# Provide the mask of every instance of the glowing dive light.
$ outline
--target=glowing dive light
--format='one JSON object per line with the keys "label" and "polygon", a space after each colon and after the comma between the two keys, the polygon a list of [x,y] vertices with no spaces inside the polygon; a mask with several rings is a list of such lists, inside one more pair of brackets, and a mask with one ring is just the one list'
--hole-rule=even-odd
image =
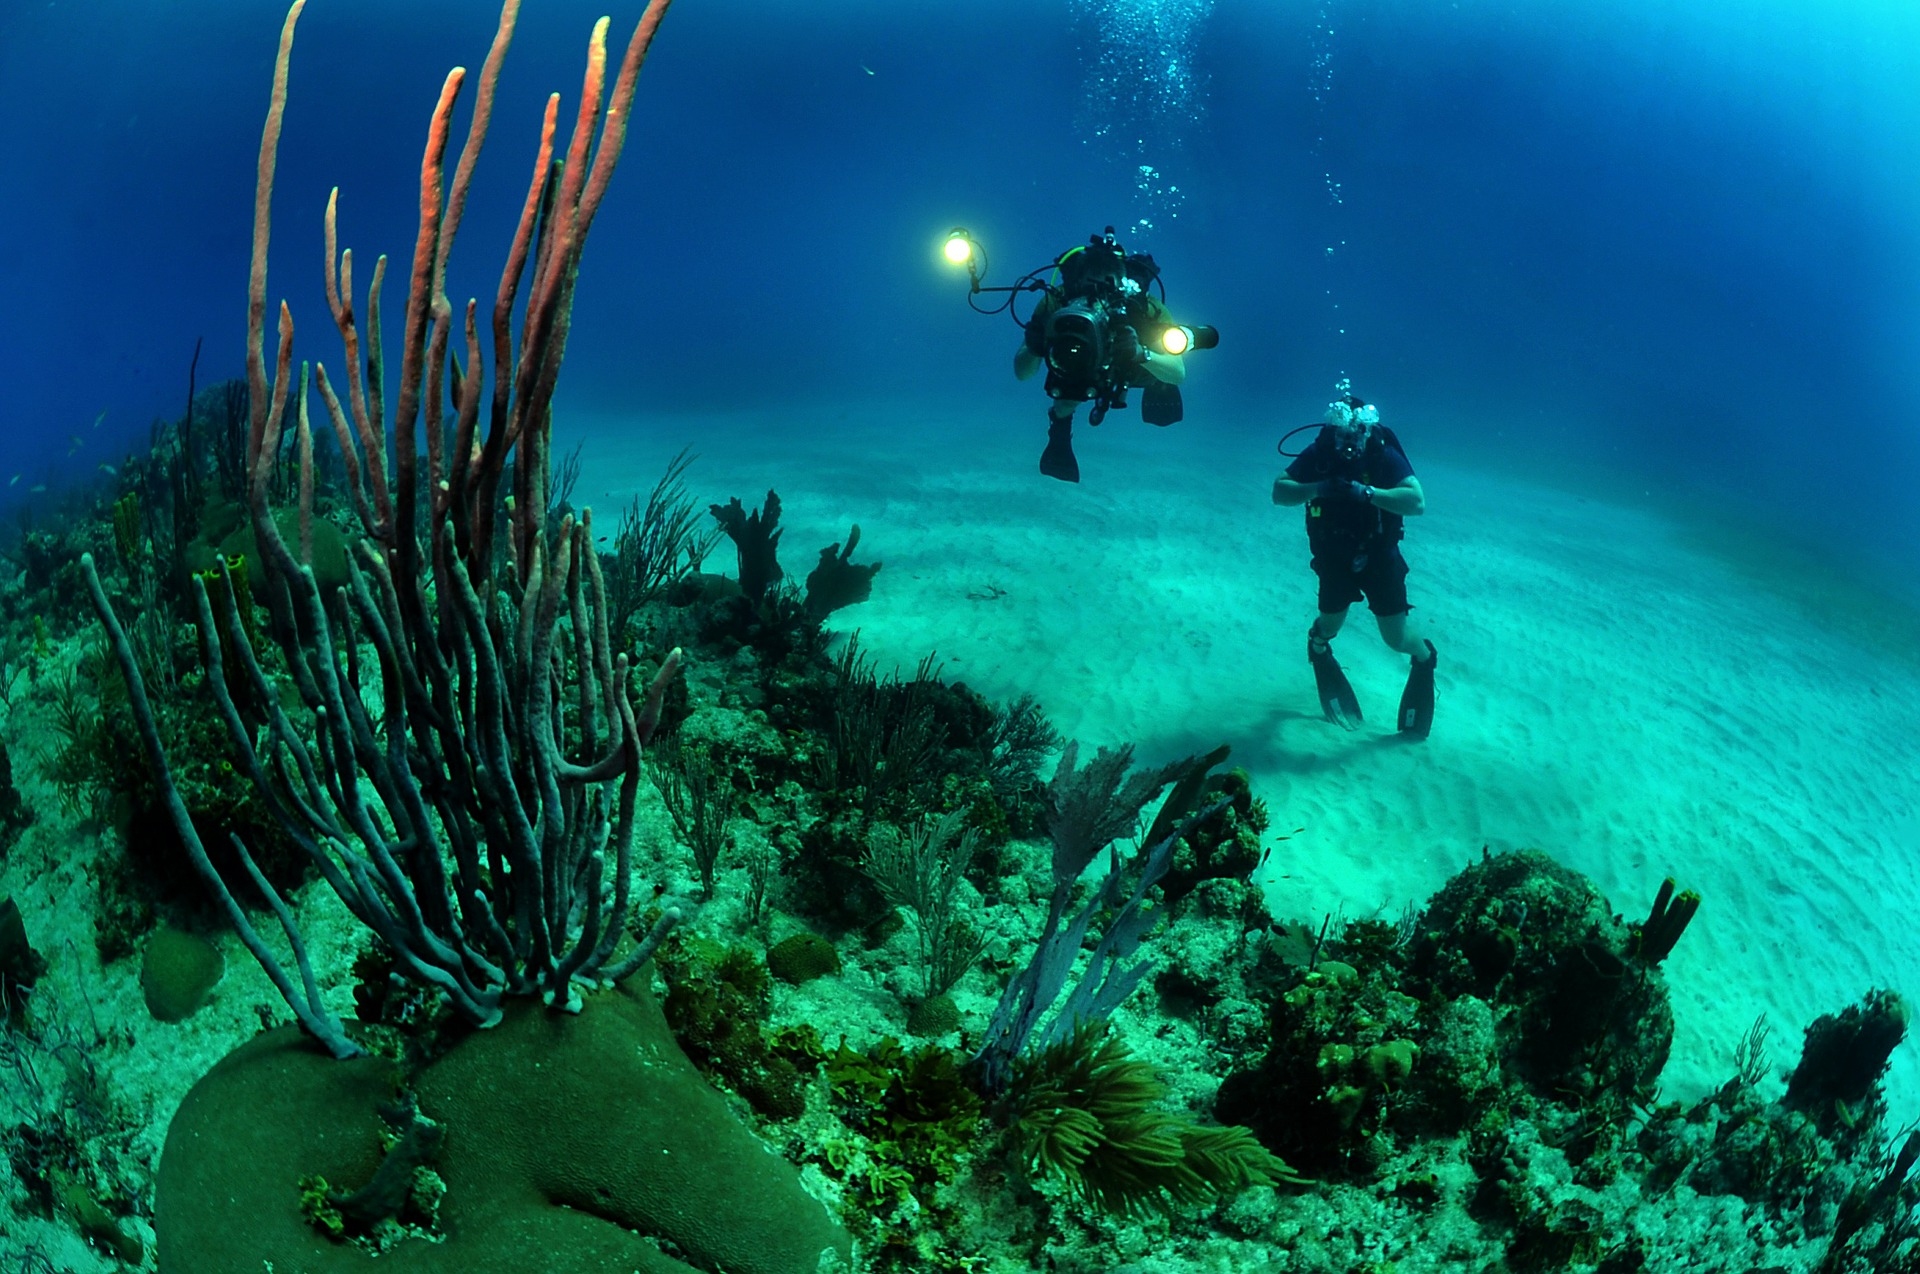
{"label": "glowing dive light", "polygon": [[1220,340],[1217,328],[1209,325],[1171,325],[1162,330],[1158,339],[1161,347],[1168,355],[1179,355],[1196,350],[1205,350],[1215,348]]}
{"label": "glowing dive light", "polygon": [[969,231],[962,227],[956,227],[950,231],[943,248],[943,255],[950,264],[957,266],[968,264],[973,257],[974,247]]}

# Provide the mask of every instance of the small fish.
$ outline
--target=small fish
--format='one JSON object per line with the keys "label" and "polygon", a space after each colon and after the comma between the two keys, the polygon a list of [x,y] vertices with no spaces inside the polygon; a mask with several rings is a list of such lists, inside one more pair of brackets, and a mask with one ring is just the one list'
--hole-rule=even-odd
{"label": "small fish", "polygon": [[93,428],[97,429],[105,418],[107,414],[107,410],[103,409],[96,418],[93,424]]}
{"label": "small fish", "polygon": [[68,454],[71,455],[78,451],[84,444],[83,440],[78,434],[70,436],[70,449]]}
{"label": "small fish", "polygon": [[861,64],[861,69],[869,76],[875,76],[876,73],[869,67],[864,64]]}
{"label": "small fish", "polygon": [[16,472],[9,481],[9,487],[15,486],[21,480],[22,474]]}
{"label": "small fish", "polygon": [[102,462],[98,467],[100,471],[111,477],[117,476],[118,471],[116,467],[110,464]]}
{"label": "small fish", "polygon": [[48,489],[44,484],[34,484],[30,489],[30,493],[35,494],[43,493]]}

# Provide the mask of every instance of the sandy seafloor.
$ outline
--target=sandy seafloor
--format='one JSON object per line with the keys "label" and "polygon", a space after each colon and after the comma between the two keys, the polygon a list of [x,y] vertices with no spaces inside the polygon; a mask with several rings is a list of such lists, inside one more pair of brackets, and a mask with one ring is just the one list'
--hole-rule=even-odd
{"label": "sandy seafloor", "polygon": [[[1045,423],[1038,393],[1025,417],[995,421],[941,409],[785,410],[718,417],[572,420],[588,461],[575,498],[608,514],[650,487],[680,446],[696,451],[687,486],[703,499],[782,497],[782,566],[799,577],[856,522],[863,534],[855,560],[884,562],[871,601],[832,616],[887,668],[906,674],[934,650],[947,675],[997,699],[1033,692],[1062,732],[1087,747],[1133,742],[1142,761],[1160,761],[1228,742],[1272,810],[1274,849],[1262,883],[1279,918],[1397,917],[1482,851],[1539,847],[1593,878],[1620,914],[1642,918],[1665,874],[1703,894],[1702,911],[1667,965],[1678,1031],[1662,1094],[1696,1098],[1732,1075],[1734,1047],[1759,1013],[1768,1014],[1777,1066],[1795,1062],[1804,1026],[1882,984],[1920,997],[1920,652],[1902,641],[1915,631],[1856,586],[1736,529],[1674,519],[1660,496],[1629,504],[1618,481],[1550,484],[1420,460],[1418,421],[1393,420],[1416,459],[1430,511],[1407,525],[1410,598],[1439,654],[1437,726],[1426,743],[1405,743],[1392,730],[1407,661],[1382,644],[1360,606],[1335,644],[1369,719],[1351,734],[1321,719],[1303,642],[1316,606],[1300,511],[1271,505],[1276,436],[1188,421],[1161,431],[1122,411],[1076,436],[1083,481],[1075,487],[1036,474]],[[1911,1041],[1896,1054],[1889,1087],[1896,1124],[1920,1117],[1920,1073]],[[732,572],[731,546],[709,568]]]}

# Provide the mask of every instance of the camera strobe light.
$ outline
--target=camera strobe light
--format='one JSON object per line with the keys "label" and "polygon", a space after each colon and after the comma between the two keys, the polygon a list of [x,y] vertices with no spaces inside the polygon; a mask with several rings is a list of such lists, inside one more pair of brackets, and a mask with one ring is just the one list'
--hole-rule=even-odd
{"label": "camera strobe light", "polygon": [[970,234],[964,228],[956,227],[949,234],[944,244],[943,255],[950,264],[958,266],[967,264],[972,258],[974,249]]}
{"label": "camera strobe light", "polygon": [[1189,328],[1175,325],[1167,328],[1162,332],[1161,343],[1166,353],[1173,355],[1182,355],[1191,347],[1193,334]]}

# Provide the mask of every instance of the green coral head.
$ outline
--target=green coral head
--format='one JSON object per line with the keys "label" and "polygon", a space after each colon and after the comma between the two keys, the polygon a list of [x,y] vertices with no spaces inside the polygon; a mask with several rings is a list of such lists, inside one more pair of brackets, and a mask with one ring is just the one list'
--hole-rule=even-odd
{"label": "green coral head", "polygon": [[773,976],[788,984],[797,985],[839,972],[842,966],[837,950],[829,940],[809,932],[801,932],[788,937],[768,950],[765,964]]}
{"label": "green coral head", "polygon": [[300,1211],[308,1222],[332,1238],[344,1237],[345,1226],[344,1216],[331,1200],[332,1188],[325,1176],[311,1175],[300,1178],[298,1183]]}
{"label": "green coral head", "polygon": [[1397,1088],[1409,1078],[1419,1053],[1419,1047],[1410,1040],[1399,1039],[1369,1048],[1365,1060],[1368,1072],[1379,1087],[1389,1091]]}
{"label": "green coral head", "polygon": [[1329,1090],[1326,1096],[1327,1103],[1343,1130],[1352,1128],[1365,1106],[1367,1095],[1365,1088],[1354,1085],[1342,1085]]}
{"label": "green coral head", "polygon": [[1356,1053],[1352,1046],[1340,1043],[1329,1043],[1322,1047],[1317,1059],[1317,1068],[1323,1072],[1330,1072],[1337,1075],[1342,1074],[1352,1065]]}

